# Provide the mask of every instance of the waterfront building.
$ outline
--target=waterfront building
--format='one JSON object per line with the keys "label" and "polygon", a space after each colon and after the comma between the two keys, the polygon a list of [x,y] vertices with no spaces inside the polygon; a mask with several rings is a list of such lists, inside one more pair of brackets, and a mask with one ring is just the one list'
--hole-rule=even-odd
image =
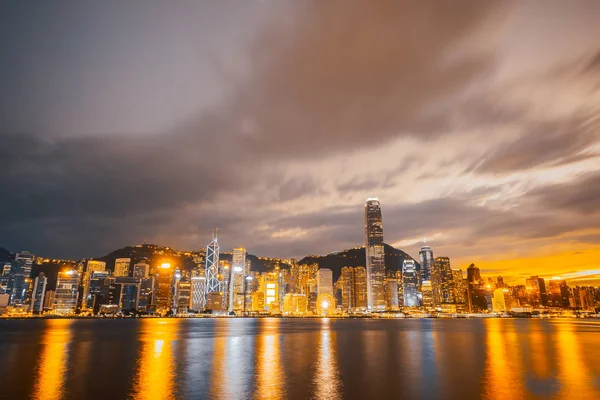
{"label": "waterfront building", "polygon": [[118,258],[115,260],[114,271],[114,276],[117,277],[125,277],[129,276],[131,260],[130,258]]}
{"label": "waterfront building", "polygon": [[41,273],[35,278],[33,282],[32,293],[32,299],[31,299],[29,311],[35,314],[39,314],[43,312],[44,306],[44,298],[46,291],[47,282],[47,278],[43,272],[39,272]]}
{"label": "waterfront building", "polygon": [[170,263],[163,263],[156,271],[156,281],[157,285],[156,304],[156,310],[160,313],[165,313],[171,310],[172,302],[172,292],[171,288],[174,275]]}
{"label": "waterfront building", "polygon": [[496,288],[493,292],[492,304],[492,308],[494,312],[503,312],[507,311],[507,309],[505,301],[505,291],[508,292],[508,289],[505,289],[501,287],[500,288]]}
{"label": "waterfront building", "polygon": [[385,289],[386,306],[388,310],[399,310],[399,305],[398,280],[396,277],[394,273],[387,276]]}
{"label": "waterfront building", "polygon": [[317,293],[318,295],[322,294],[326,294],[333,295],[333,273],[331,269],[322,268],[317,271]]}
{"label": "waterfront building", "polygon": [[318,315],[330,315],[334,313],[335,309],[335,301],[334,297],[330,294],[326,293],[322,293],[317,296],[316,305],[316,311]]}
{"label": "waterfront building", "polygon": [[255,291],[252,295],[252,311],[255,312],[264,312],[265,310],[265,293],[262,291]]}
{"label": "waterfront building", "polygon": [[367,294],[367,277],[366,268],[362,266],[354,267],[354,303],[353,308],[359,311],[363,311],[367,310],[368,303]]}
{"label": "waterfront building", "polygon": [[340,279],[342,280],[342,309],[347,311],[355,307],[354,275],[354,268],[350,267],[343,267],[341,270],[341,275]]}
{"label": "waterfront building", "polygon": [[421,302],[424,307],[430,307],[434,305],[432,282],[427,280],[422,282],[421,287],[421,298],[422,298]]}
{"label": "waterfront building", "polygon": [[380,201],[376,198],[368,198],[365,204],[365,237],[366,243],[365,248],[367,279],[367,301],[369,311],[384,311],[386,306],[384,289],[385,279],[385,253],[383,237],[382,215]]}
{"label": "waterfront building", "polygon": [[53,306],[55,314],[72,314],[76,311],[78,296],[78,290],[80,279],[79,273],[76,270],[60,271],[57,280]]}
{"label": "waterfront building", "polygon": [[207,294],[206,299],[206,310],[210,310],[214,313],[222,313],[223,311],[223,293],[219,292],[211,292]]}
{"label": "waterfront building", "polygon": [[212,241],[209,244],[206,249],[206,263],[205,267],[206,279],[206,291],[207,297],[211,293],[220,293],[221,289],[221,283],[218,278],[219,274],[219,254],[218,233],[214,232]]}
{"label": "waterfront building", "polygon": [[178,281],[177,286],[177,313],[186,313],[191,307],[191,281],[184,277]]}
{"label": "waterfront building", "polygon": [[434,269],[435,273],[433,273],[432,282],[434,294],[434,300],[436,304],[449,303],[455,303],[454,294],[454,278],[449,257],[436,257],[434,263]]}
{"label": "waterfront building", "polygon": [[205,289],[206,277],[202,275],[200,276],[195,276],[191,278],[191,297],[192,295],[191,304],[191,309],[195,311],[203,311],[206,305]]}
{"label": "waterfront building", "polygon": [[403,303],[405,307],[417,307],[421,305],[419,290],[419,279],[415,261],[411,259],[405,259],[403,265],[402,274],[403,296]]}
{"label": "waterfront building", "polygon": [[549,307],[560,307],[567,308],[571,305],[569,300],[570,294],[568,286],[565,280],[558,278],[553,278],[549,280],[547,296],[548,294],[547,302]]}
{"label": "waterfront building", "polygon": [[463,273],[461,269],[455,269],[451,269],[452,277],[452,292],[453,302],[456,304],[467,304],[467,286],[466,281],[463,277]]}
{"label": "waterfront building", "polygon": [[140,291],[138,303],[138,310],[141,311],[150,313],[156,305],[156,276],[149,276],[141,279],[140,284]]}
{"label": "waterfront building", "polygon": [[233,251],[232,260],[229,289],[229,312],[242,312],[244,308],[245,289],[246,251],[244,248],[235,248]]}
{"label": "waterfront building", "polygon": [[86,268],[83,276],[82,283],[82,301],[81,308],[84,309],[89,307],[90,289],[90,281],[93,273],[97,271],[106,271],[106,264],[104,261],[92,260],[88,260],[86,263]]}
{"label": "waterfront building", "polygon": [[44,297],[44,303],[43,307],[45,311],[48,310],[52,310],[54,307],[55,290],[47,290]]}

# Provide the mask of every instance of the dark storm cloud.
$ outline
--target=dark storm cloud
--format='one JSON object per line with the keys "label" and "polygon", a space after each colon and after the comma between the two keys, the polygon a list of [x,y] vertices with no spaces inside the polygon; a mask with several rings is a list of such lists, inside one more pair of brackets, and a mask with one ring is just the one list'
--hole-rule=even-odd
{"label": "dark storm cloud", "polygon": [[560,121],[539,122],[525,130],[515,141],[509,142],[494,149],[481,161],[477,161],[469,168],[481,173],[504,173],[531,169],[541,166],[558,165],[582,160],[594,156],[585,152],[600,138],[600,126],[594,116],[585,118],[576,118],[572,120]]}
{"label": "dark storm cloud", "polygon": [[589,216],[600,213],[600,172],[595,172],[586,174],[571,182],[556,184],[539,188],[528,193],[526,197],[533,199],[550,210],[561,212],[568,211]]}

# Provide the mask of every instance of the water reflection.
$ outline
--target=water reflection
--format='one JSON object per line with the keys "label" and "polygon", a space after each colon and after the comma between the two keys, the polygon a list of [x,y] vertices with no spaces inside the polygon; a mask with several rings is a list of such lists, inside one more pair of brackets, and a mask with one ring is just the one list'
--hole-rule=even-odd
{"label": "water reflection", "polygon": [[132,391],[133,397],[137,399],[172,399],[176,397],[175,388],[175,361],[173,355],[173,344],[177,340],[180,321],[179,319],[159,319],[149,318],[143,320],[140,335],[141,349],[138,355],[138,361]]}
{"label": "water reflection", "polygon": [[68,354],[68,348],[71,338],[71,331],[70,326],[73,320],[59,319],[50,319],[46,321],[46,328],[44,332],[42,340],[44,346],[40,357],[38,363],[37,377],[32,398],[43,400],[62,398],[67,370]]}
{"label": "water reflection", "polygon": [[487,335],[487,353],[485,389],[488,399],[521,399],[523,391],[523,383],[520,378],[523,372],[521,369],[522,365],[519,363],[520,357],[520,348],[516,339],[516,333],[514,330],[513,321],[503,321],[499,319],[490,319],[486,321]]}
{"label": "water reflection", "polygon": [[320,340],[318,347],[318,353],[314,377],[315,395],[317,399],[327,399],[331,400],[341,398],[341,385],[338,368],[337,361],[335,340],[335,336],[330,329],[330,321],[327,317],[321,320]]}
{"label": "water reflection", "polygon": [[592,386],[592,381],[589,369],[584,360],[578,337],[573,330],[575,326],[573,323],[568,324],[560,322],[556,324],[557,335],[556,340],[557,354],[559,362],[559,369],[558,373],[560,389],[559,394],[561,398],[578,398],[587,399],[598,398],[598,392]]}
{"label": "water reflection", "polygon": [[279,399],[285,397],[284,386],[285,382],[281,363],[281,359],[279,337],[279,331],[280,319],[263,319],[261,329],[256,340],[256,364],[255,375],[256,385],[255,398],[260,399]]}

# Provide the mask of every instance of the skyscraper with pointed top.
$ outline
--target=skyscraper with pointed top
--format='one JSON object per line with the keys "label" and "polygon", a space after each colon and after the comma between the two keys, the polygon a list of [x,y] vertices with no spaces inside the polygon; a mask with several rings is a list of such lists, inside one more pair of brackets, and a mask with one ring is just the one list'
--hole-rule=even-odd
{"label": "skyscraper with pointed top", "polygon": [[384,285],[385,281],[385,255],[383,237],[382,216],[380,203],[377,198],[367,198],[365,205],[365,237],[366,241],[365,252],[367,268],[367,291],[368,309],[371,311],[385,311],[386,304],[385,299]]}
{"label": "skyscraper with pointed top", "polygon": [[206,279],[206,284],[205,288],[207,296],[210,293],[220,292],[221,287],[220,282],[218,277],[219,271],[219,255],[218,232],[217,228],[213,234],[212,241],[208,245],[206,249],[206,265],[205,269]]}

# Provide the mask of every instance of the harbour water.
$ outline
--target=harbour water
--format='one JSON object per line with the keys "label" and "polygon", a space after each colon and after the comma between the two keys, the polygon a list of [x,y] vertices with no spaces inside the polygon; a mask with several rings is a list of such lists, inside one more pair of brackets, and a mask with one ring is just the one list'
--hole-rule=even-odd
{"label": "harbour water", "polygon": [[392,320],[366,319],[241,319],[149,319],[56,319],[0,320],[0,398],[11,399],[276,399],[466,399],[600,399],[600,321],[569,319],[542,320],[522,319],[414,319]]}

